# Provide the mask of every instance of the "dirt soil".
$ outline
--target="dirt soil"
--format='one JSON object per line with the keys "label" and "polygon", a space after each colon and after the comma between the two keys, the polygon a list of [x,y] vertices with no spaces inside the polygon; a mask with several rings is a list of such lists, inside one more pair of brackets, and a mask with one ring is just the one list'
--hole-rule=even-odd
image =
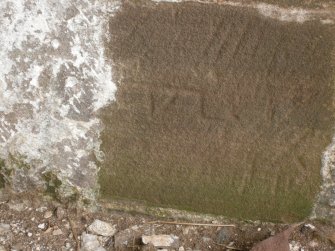
{"label": "dirt soil", "polygon": [[[164,220],[165,221],[182,222],[182,219],[163,219],[141,214],[112,211],[101,208],[94,213],[78,209],[75,205],[64,206],[52,200],[34,195],[14,195],[2,191],[0,198],[0,250],[63,250],[79,250],[76,243],[81,244],[80,236],[84,233],[89,233],[87,228],[96,218],[116,226],[116,233],[110,237],[98,237],[102,247],[108,250],[123,250],[127,251],[144,250],[149,250],[147,246],[143,245],[140,240],[142,235],[164,234],[177,236],[179,240],[178,246],[169,250],[228,250],[227,246],[239,250],[248,250],[256,243],[287,228],[289,225],[255,222],[240,222],[236,221],[214,222],[197,222],[197,223],[220,224],[233,224],[237,227],[190,226],[159,224],[149,224],[149,222]],[[290,246],[292,251],[324,250],[330,251],[335,249],[331,241],[335,241],[335,227],[329,223],[313,221],[306,221],[294,231],[290,239]],[[10,225],[9,231],[3,231],[3,225]],[[76,241],[74,236],[78,236],[78,243]]]}

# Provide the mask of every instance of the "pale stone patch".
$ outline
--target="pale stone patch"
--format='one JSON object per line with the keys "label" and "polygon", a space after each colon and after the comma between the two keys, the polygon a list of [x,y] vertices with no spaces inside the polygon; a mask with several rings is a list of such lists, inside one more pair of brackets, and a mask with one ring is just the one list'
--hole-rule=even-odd
{"label": "pale stone patch", "polygon": [[148,236],[142,236],[142,242],[145,244],[151,244],[156,247],[169,247],[176,246],[178,242],[179,238],[177,236],[171,235],[152,235]]}
{"label": "pale stone patch", "polygon": [[85,251],[105,251],[106,249],[102,247],[99,241],[97,236],[95,235],[84,233],[81,236],[81,241],[82,249],[80,250]]}
{"label": "pale stone patch", "polygon": [[1,223],[0,224],[0,235],[4,234],[10,231],[11,229],[10,225],[9,224]]}
{"label": "pale stone patch", "polygon": [[[254,8],[262,15],[266,17],[275,19],[286,22],[294,22],[303,23],[307,21],[312,20],[319,19],[320,15],[324,15],[328,17],[321,21],[325,24],[333,24],[335,20],[334,15],[334,11],[315,10],[302,8],[284,8],[277,5],[264,3],[245,3],[241,1],[218,1],[217,3],[219,4],[238,7]],[[208,0],[153,0],[153,2],[173,2],[171,3],[189,2],[213,3]]]}
{"label": "pale stone patch", "polygon": [[88,228],[89,231],[95,234],[103,236],[113,236],[116,232],[116,227],[106,222],[96,219]]}
{"label": "pale stone patch", "polygon": [[[91,0],[84,1],[22,0],[5,0],[0,2],[0,12],[4,14],[0,18],[0,56],[1,60],[0,81],[0,158],[6,160],[6,168],[15,169],[7,160],[8,156],[12,156],[28,166],[34,167],[26,171],[20,170],[10,178],[14,189],[18,191],[26,191],[28,183],[38,187],[44,185],[43,175],[51,171],[62,183],[57,191],[61,196],[67,196],[76,191],[87,198],[94,199],[97,185],[97,168],[93,155],[101,160],[99,135],[102,128],[101,121],[95,116],[98,110],[114,100],[116,86],[113,82],[111,64],[105,59],[104,42],[109,39],[108,18],[118,9],[119,1],[112,1]],[[81,169],[87,169],[87,178],[82,178]],[[21,111],[22,104],[27,107],[28,113]]]}

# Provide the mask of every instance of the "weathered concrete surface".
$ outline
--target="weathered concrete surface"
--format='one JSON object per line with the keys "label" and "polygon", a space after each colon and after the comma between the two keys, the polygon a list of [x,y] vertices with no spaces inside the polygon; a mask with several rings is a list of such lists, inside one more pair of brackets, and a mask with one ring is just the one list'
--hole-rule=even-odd
{"label": "weathered concrete surface", "polygon": [[126,2],[110,22],[111,40],[108,45],[118,89],[115,102],[103,111],[102,116],[105,126],[101,139],[105,160],[100,175],[102,196],[112,198],[119,197],[145,201],[151,204],[160,205],[243,218],[289,221],[301,219],[310,214],[321,183],[320,169],[323,151],[330,145],[334,129],[334,75],[333,58],[335,35],[333,22],[326,11],[312,11],[305,15],[286,15],[270,17],[258,5],[243,7],[232,4],[170,3],[153,4],[149,2],[138,4]]}

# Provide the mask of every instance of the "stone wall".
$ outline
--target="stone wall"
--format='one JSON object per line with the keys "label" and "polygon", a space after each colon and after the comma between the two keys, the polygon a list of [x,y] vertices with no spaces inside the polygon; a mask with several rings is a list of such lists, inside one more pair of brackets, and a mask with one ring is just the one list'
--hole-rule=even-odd
{"label": "stone wall", "polygon": [[129,1],[21,1],[5,0],[0,5],[3,15],[0,19],[1,60],[4,66],[0,70],[0,146],[1,170],[5,182],[18,192],[40,189],[63,199],[76,197],[82,200],[95,200],[100,197],[110,200],[117,198],[139,200],[149,204],[242,218],[287,221],[299,220],[311,214],[318,217],[334,216],[334,152],[332,143],[334,118],[334,6],[331,2],[301,1],[293,6],[288,1],[281,1],[272,6],[270,2],[206,1],[193,2]]}

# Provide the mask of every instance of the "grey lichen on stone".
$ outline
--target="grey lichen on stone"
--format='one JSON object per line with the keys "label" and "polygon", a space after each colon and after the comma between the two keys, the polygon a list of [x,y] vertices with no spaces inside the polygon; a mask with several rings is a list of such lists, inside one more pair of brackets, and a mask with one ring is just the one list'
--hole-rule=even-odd
{"label": "grey lichen on stone", "polygon": [[108,36],[108,18],[117,8],[118,2],[113,0],[107,1],[94,0],[56,1],[48,0],[43,2],[19,0],[3,0],[0,5],[0,12],[5,14],[0,17],[0,54],[1,58],[0,81],[0,158],[4,160],[6,167],[1,169],[10,187],[17,192],[27,191],[35,189],[56,193],[59,198],[75,199],[80,198],[84,201],[95,200],[98,189],[97,178],[98,166],[96,160],[100,158],[99,137],[102,125],[96,114],[99,109],[114,99],[115,86],[111,76],[111,66],[106,62],[104,54],[104,43]]}
{"label": "grey lichen on stone", "polygon": [[9,154],[9,155],[6,161],[7,165],[6,165],[8,169],[16,170],[17,169],[24,169],[29,170],[31,168],[30,166],[25,159],[25,157],[19,154],[18,154],[14,156],[13,154]]}

